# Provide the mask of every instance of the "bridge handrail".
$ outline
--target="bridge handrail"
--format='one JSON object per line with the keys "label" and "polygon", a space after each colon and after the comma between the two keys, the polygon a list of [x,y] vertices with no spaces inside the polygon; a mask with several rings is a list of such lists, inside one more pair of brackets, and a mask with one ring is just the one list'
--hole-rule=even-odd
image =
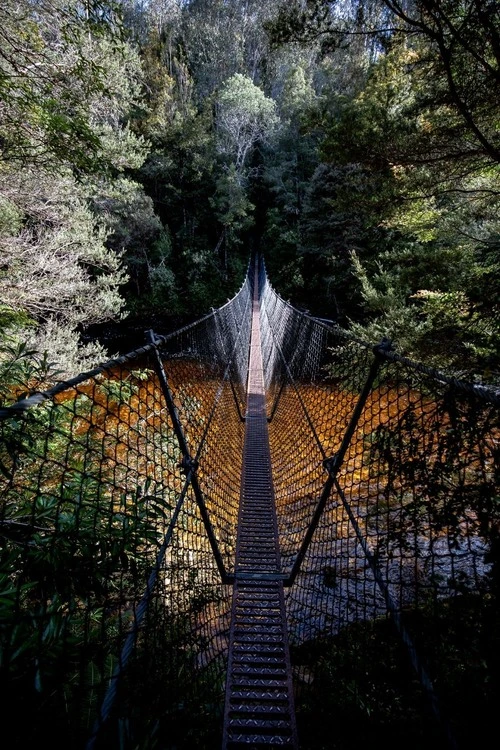
{"label": "bridge handrail", "polygon": [[[14,417],[37,405],[53,398],[57,395],[114,368],[127,364],[154,350],[155,345],[150,343],[124,354],[108,360],[92,369],[81,373],[69,379],[60,381],[50,388],[42,391],[35,391],[29,395],[8,406],[0,408],[0,420]],[[200,318],[178,329],[163,335],[155,334],[157,344],[162,344],[196,327],[214,317],[231,304],[242,292],[248,281],[248,273],[236,294],[220,307],[213,309],[208,313]]]}
{"label": "bridge handrail", "polygon": [[[446,373],[436,368],[431,367],[407,357],[387,347],[381,347],[378,351],[379,356],[389,361],[402,364],[417,372],[428,376],[441,383],[449,385],[456,389],[465,393],[470,393],[491,404],[500,405],[500,387],[490,386],[479,383],[470,382]],[[266,283],[283,304],[295,313],[313,322],[319,327],[325,330],[371,351],[380,343],[369,342],[356,336],[351,332],[332,322],[317,317],[297,308],[278,294],[270,282],[265,269],[265,264],[262,260]]]}

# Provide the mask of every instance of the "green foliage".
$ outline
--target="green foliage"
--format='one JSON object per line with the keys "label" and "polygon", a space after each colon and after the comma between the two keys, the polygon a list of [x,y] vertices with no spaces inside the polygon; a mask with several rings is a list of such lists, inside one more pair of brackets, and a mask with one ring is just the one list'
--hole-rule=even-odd
{"label": "green foliage", "polygon": [[266,262],[273,281],[285,296],[289,296],[298,303],[308,304],[304,291],[303,259],[298,252],[301,245],[302,230],[300,222],[308,186],[318,164],[318,135],[308,125],[308,115],[315,105],[315,95],[310,79],[311,71],[307,71],[305,65],[290,65],[284,75],[283,86],[279,100],[279,109],[282,122],[271,142],[264,151],[264,165],[263,182],[268,191],[264,194],[266,222],[264,238],[265,247],[270,249],[266,254]]}
{"label": "green foliage", "polygon": [[262,90],[252,82],[250,78],[241,74],[237,73],[225,81],[218,94],[216,102],[217,111],[216,120],[218,135],[218,146],[222,154],[227,154],[234,164],[237,174],[241,173],[246,164],[251,151],[258,142],[263,142],[269,138],[278,122],[275,102],[266,96]]}
{"label": "green foliage", "polygon": [[365,308],[372,321],[365,323],[364,335],[373,335],[374,325],[378,331],[382,328],[399,343],[402,349],[413,357],[439,366],[490,379],[498,372],[498,294],[498,265],[491,252],[497,242],[496,214],[497,198],[471,186],[470,190],[436,199],[407,201],[384,223],[390,232],[397,232],[386,250],[379,255],[376,263],[363,263],[353,254],[353,271],[360,284]]}
{"label": "green foliage", "polygon": [[320,164],[313,175],[305,197],[301,226],[301,252],[304,257],[304,274],[312,300],[318,293],[319,281],[323,279],[323,290],[314,307],[316,314],[320,314],[320,303],[325,314],[345,321],[346,314],[356,315],[356,289],[353,280],[348,252],[354,251],[364,257],[370,257],[385,240],[385,232],[379,224],[379,211],[383,198],[384,178],[359,164],[336,166],[329,164]]}
{"label": "green foliage", "polygon": [[254,206],[250,201],[244,188],[241,184],[235,165],[230,165],[227,171],[222,174],[216,184],[216,193],[212,203],[215,212],[223,228],[224,236],[224,251],[233,250],[235,245],[241,244],[243,232],[251,227],[253,223],[252,213]]}
{"label": "green foliage", "polygon": [[92,97],[105,92],[105,70],[85,46],[86,35],[102,38],[110,32],[111,24],[102,21],[102,12],[112,19],[115,12],[111,4],[88,3],[86,16],[81,13],[77,2],[62,2],[50,3],[41,1],[35,10],[27,3],[7,2],[4,12],[4,34],[0,73],[0,95],[4,103],[0,120],[0,132],[2,143],[2,161],[19,165],[30,164],[51,168],[53,164],[69,164],[86,171],[98,168],[98,161],[101,155],[99,138],[94,129],[86,105]]}
{"label": "green foliage", "polygon": [[[475,536],[484,540],[491,551],[498,549],[500,526],[500,508],[498,494],[498,451],[491,437],[499,429],[498,410],[493,406],[479,404],[474,396],[457,393],[451,388],[447,393],[437,396],[432,391],[400,411],[397,424],[380,424],[370,437],[370,449],[368,465],[377,467],[377,477],[388,505],[386,522],[388,531],[387,538],[380,543],[380,548],[406,548],[408,534],[421,536],[446,534],[449,546],[459,547],[464,538]],[[499,560],[493,557],[491,575],[495,582],[500,579],[498,570]],[[426,382],[412,384],[414,389],[425,390]],[[397,513],[392,518],[390,510],[397,507]]]}
{"label": "green foliage", "polygon": [[21,230],[23,217],[21,211],[17,208],[15,204],[3,196],[0,196],[0,237],[5,237],[14,236]]}
{"label": "green foliage", "polygon": [[[301,127],[317,134],[321,162],[307,179],[306,197],[299,209],[299,232],[272,220],[272,236],[291,274],[300,273],[305,285],[300,298],[313,310],[337,319],[355,321],[355,331],[367,339],[389,334],[407,354],[454,371],[498,380],[498,270],[492,257],[498,241],[498,98],[491,94],[498,89],[498,57],[491,47],[499,32],[499,17],[482,1],[469,8],[460,3],[415,3],[411,7],[397,2],[340,6],[323,1],[282,6],[269,29],[275,45],[315,55],[315,84],[318,95]],[[297,90],[302,89],[302,80],[296,79]]]}
{"label": "green foliage", "polygon": [[[57,745],[87,738],[105,687],[118,658],[119,634],[128,628],[132,617],[127,601],[135,601],[142,592],[161,538],[161,528],[171,515],[170,493],[150,479],[145,481],[140,467],[123,471],[115,460],[119,439],[108,434],[105,442],[92,432],[99,422],[104,399],[108,414],[133,398],[145,373],[132,372],[124,383],[105,378],[94,387],[93,400],[83,393],[60,405],[48,402],[20,416],[3,421],[0,463],[2,498],[0,509],[0,622],[0,672],[8,677],[10,686],[7,710],[21,700],[33,719],[28,725],[11,726],[12,735],[20,745],[50,725]],[[86,666],[88,681],[83,679],[82,667]],[[172,440],[172,433],[164,435],[165,441]]]}
{"label": "green foliage", "polygon": [[[45,384],[49,382],[59,374],[56,363],[50,362],[46,352],[42,356],[35,350],[30,350],[24,342],[11,343],[8,339],[0,343],[0,405],[5,406],[34,390],[41,390]],[[9,316],[8,321],[10,326],[13,321]]]}
{"label": "green foliage", "polygon": [[120,178],[112,181],[102,181],[94,187],[93,209],[107,228],[109,232],[106,243],[118,255],[122,256],[128,272],[129,280],[124,292],[127,296],[132,295],[132,307],[136,311],[146,304],[150,314],[157,307],[168,312],[176,312],[177,303],[176,280],[169,266],[171,247],[170,237],[154,210],[153,201],[147,196],[139,183],[125,178]]}
{"label": "green foliage", "polygon": [[16,314],[6,324],[4,331],[14,340],[24,341],[41,356],[47,351],[51,360],[58,361],[60,371],[74,373],[103,356],[102,348],[89,346],[78,352],[78,327],[120,316],[124,303],[118,290],[126,279],[119,254],[106,247],[106,229],[94,218],[87,201],[89,192],[67,171],[56,174],[25,169],[23,173],[0,173],[0,191],[10,196],[10,201],[22,219],[16,233],[1,238],[3,265],[0,275],[0,287],[4,304]]}
{"label": "green foliage", "polygon": [[422,158],[426,160],[442,159],[474,165],[488,161],[499,164],[500,156],[500,143],[496,121],[498,116],[499,62],[497,43],[500,21],[499,13],[485,0],[470,5],[445,0],[430,7],[424,2],[417,2],[414,9],[406,14],[399,3],[390,3],[395,17],[404,30],[412,31],[418,27],[420,40],[416,44],[416,60],[411,73],[426,77],[425,84],[416,89],[416,102],[426,126],[417,144]]}
{"label": "green foliage", "polygon": [[0,286],[4,303],[15,312],[5,329],[14,341],[26,341],[39,358],[47,350],[50,359],[59,360],[61,372],[73,373],[105,357],[102,347],[91,343],[79,348],[79,332],[89,324],[120,317],[125,305],[118,288],[127,280],[121,262],[122,248],[110,249],[108,229],[92,215],[88,200],[96,197],[100,182],[128,169],[141,167],[147,150],[143,138],[130,131],[129,119],[140,95],[141,72],[138,54],[123,40],[116,5],[105,2],[87,3],[83,13],[79,2],[41,2],[34,8],[30,3],[6,3],[5,12],[4,42],[0,64],[0,91],[4,104],[0,116],[1,165],[0,170],[0,241],[3,247]]}
{"label": "green foliage", "polygon": [[[252,206],[243,174],[230,165],[220,166],[218,158],[212,99],[197,103],[194,82],[178,50],[167,47],[167,41],[152,36],[146,48],[146,73],[148,77],[149,114],[142,125],[153,144],[153,152],[141,170],[140,177],[152,199],[157,213],[166,229],[160,244],[164,248],[168,237],[169,250],[149,272],[155,287],[154,298],[164,309],[193,317],[226,300],[233,292],[240,279],[239,275],[247,260],[248,251],[243,242],[247,231],[252,225]],[[140,255],[134,252],[131,262],[141,264]]]}
{"label": "green foliage", "polygon": [[260,83],[266,73],[269,51],[268,39],[264,29],[264,23],[276,13],[275,3],[268,0],[191,0],[182,5],[182,32],[186,59],[196,87],[196,97],[199,102],[214,93],[227,79],[236,74],[246,75],[255,83]]}
{"label": "green foliage", "polygon": [[[5,103],[0,120],[4,157],[0,210],[0,236],[20,259],[26,238],[38,253],[38,232],[46,241],[55,227],[23,198],[14,166],[21,164],[52,193],[60,188],[48,175],[92,173],[84,188],[75,181],[70,188],[98,219],[85,239],[80,232],[82,212],[66,218],[67,228],[95,248],[95,237],[122,259],[130,281],[113,269],[107,283],[94,264],[89,276],[107,291],[96,295],[106,320],[121,313],[120,286],[133,314],[146,314],[149,305],[166,314],[195,315],[220,302],[234,289],[235,275],[249,255],[248,243],[264,242],[271,273],[285,293],[315,313],[363,326],[365,336],[386,329],[411,356],[429,356],[433,346],[441,353],[434,363],[477,373],[498,373],[498,268],[494,258],[498,242],[498,149],[497,116],[498,62],[493,41],[498,35],[498,18],[483,1],[466,10],[462,3],[415,4],[409,9],[397,2],[334,4],[316,1],[276,7],[270,3],[206,0],[196,2],[123,6],[130,37],[126,39],[114,4],[94,3],[81,15],[77,2],[38,3],[36,16],[28,4],[7,4],[1,86]],[[40,343],[68,362],[68,369],[79,366],[72,345],[77,328],[97,320],[77,303],[71,326],[59,307],[55,315],[21,297],[14,306],[9,292],[4,299],[16,312],[38,322]],[[96,346],[80,362],[100,355]],[[31,58],[42,75],[32,75]]]}

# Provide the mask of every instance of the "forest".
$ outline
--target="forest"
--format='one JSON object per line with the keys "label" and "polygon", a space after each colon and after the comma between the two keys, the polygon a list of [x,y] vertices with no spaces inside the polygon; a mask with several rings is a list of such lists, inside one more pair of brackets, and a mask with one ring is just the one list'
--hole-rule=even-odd
{"label": "forest", "polygon": [[0,18],[0,399],[41,383],[74,374],[116,353],[125,343],[106,339],[106,332],[119,330],[127,343],[151,326],[163,333],[224,303],[240,286],[252,251],[263,252],[271,281],[280,294],[300,309],[335,322],[371,342],[389,336],[400,353],[463,378],[497,385],[500,377],[500,214],[500,6],[492,0],[211,0],[3,0]]}
{"label": "forest", "polygon": [[[293,700],[302,750],[361,748],[485,747],[492,739],[500,689],[500,506],[498,493],[500,366],[500,2],[487,0],[0,0],[0,675],[4,733],[18,749],[46,739],[53,750],[127,750],[214,750],[228,726],[247,731],[248,748],[260,726],[271,744],[294,747]],[[248,261],[261,254],[271,283],[260,284],[266,387],[247,388],[253,301]],[[251,525],[243,515],[247,492],[256,510]],[[241,529],[246,526],[248,562],[241,565]],[[247,602],[232,596],[249,586]],[[258,419],[267,431],[251,432]]]}

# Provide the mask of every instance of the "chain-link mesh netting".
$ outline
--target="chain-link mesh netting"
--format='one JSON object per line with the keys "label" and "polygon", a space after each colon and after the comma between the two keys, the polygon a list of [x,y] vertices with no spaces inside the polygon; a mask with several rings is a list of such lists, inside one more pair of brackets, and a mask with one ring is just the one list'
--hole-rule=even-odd
{"label": "chain-link mesh netting", "polygon": [[482,742],[494,725],[500,673],[498,585],[500,541],[500,509],[498,497],[499,397],[494,391],[457,382],[398,357],[384,341],[377,348],[360,342],[341,330],[299,313],[277,296],[262,273],[261,322],[268,391],[268,417],[282,559],[289,581],[287,606],[296,688],[300,735],[304,748],[329,746],[335,725],[335,747],[359,747],[367,741],[418,747],[434,739],[442,745],[443,730],[463,747]]}
{"label": "chain-link mesh netting", "polygon": [[220,579],[233,568],[242,455],[244,394],[249,343],[251,286],[248,279],[236,297],[221,309],[181,331],[166,337],[151,337],[153,343],[43,394],[0,410],[0,525],[2,728],[12,747],[27,747],[39,741],[63,748],[169,746],[192,748],[201,737],[218,736],[223,701],[231,590]]}
{"label": "chain-link mesh netting", "polygon": [[[145,347],[49,391],[0,410],[0,630],[3,728],[15,748],[43,740],[64,748],[219,747],[243,447],[243,420],[251,318],[251,283],[248,279],[234,300],[195,324],[166,337],[154,337]],[[494,722],[500,675],[498,584],[500,543],[498,487],[499,395],[482,387],[462,384],[395,355],[385,341],[375,347],[297,311],[278,297],[261,273],[261,330],[281,558],[288,580],[287,607],[302,748],[357,747],[369,741],[416,748],[442,738],[443,726],[463,747],[484,742]]]}

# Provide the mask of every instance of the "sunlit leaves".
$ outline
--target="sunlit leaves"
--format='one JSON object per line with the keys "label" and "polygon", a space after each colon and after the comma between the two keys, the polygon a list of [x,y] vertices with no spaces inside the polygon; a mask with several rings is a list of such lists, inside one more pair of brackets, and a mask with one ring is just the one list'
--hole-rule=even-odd
{"label": "sunlit leaves", "polygon": [[240,74],[236,74],[225,82],[217,98],[217,111],[216,120],[219,136],[219,147],[222,153],[226,153],[233,159],[237,172],[241,172],[247,161],[253,147],[260,141],[264,141],[269,138],[278,121],[275,102],[266,96],[260,88],[254,85],[250,78]]}

